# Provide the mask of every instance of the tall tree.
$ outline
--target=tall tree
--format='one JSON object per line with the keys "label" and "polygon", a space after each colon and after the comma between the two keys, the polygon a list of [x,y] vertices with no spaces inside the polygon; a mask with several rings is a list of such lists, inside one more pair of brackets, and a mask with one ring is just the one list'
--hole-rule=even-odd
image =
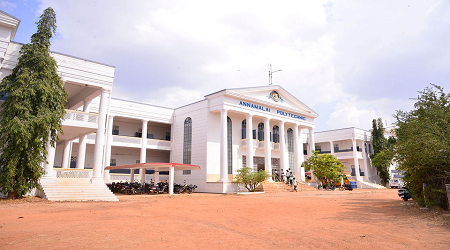
{"label": "tall tree", "polygon": [[398,111],[395,115],[397,128],[396,133],[397,137],[397,141],[394,147],[395,151],[395,157],[399,165],[399,169],[405,171],[404,179],[413,196],[421,205],[436,206],[447,208],[448,206],[444,184],[450,183],[450,94],[444,92],[444,88],[432,84],[432,87],[427,87],[424,91],[420,91],[413,110],[408,112]]}
{"label": "tall tree", "polygon": [[372,124],[372,131],[371,133],[374,152],[371,156],[372,160],[372,164],[377,170],[377,172],[383,184],[386,185],[390,178],[389,172],[389,168],[392,160],[393,154],[388,148],[392,148],[391,147],[390,143],[394,143],[396,141],[393,138],[389,140],[384,136],[385,130],[382,119],[378,118],[379,119],[373,119]]}
{"label": "tall tree", "polygon": [[50,41],[56,30],[56,16],[52,8],[46,8],[37,23],[37,32],[32,35],[30,43],[22,46],[17,64],[10,75],[4,78],[0,84],[0,92],[8,97],[1,106],[0,135],[0,184],[1,192],[8,193],[8,197],[13,199],[22,196],[32,189],[38,187],[40,177],[44,174],[41,165],[45,160],[47,155],[46,146],[49,141],[54,147],[57,140],[57,131],[62,131],[61,123],[65,112],[66,94],[62,81],[57,72],[57,62],[49,55]]}

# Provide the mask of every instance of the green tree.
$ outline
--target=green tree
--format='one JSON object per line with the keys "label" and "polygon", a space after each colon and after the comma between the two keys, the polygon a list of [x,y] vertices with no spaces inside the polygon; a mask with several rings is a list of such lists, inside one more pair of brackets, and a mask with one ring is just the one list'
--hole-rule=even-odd
{"label": "green tree", "polygon": [[245,167],[238,170],[237,169],[238,174],[236,176],[236,182],[244,185],[245,188],[250,192],[254,192],[256,187],[262,182],[271,176],[266,172],[264,170],[260,170],[257,172],[252,171],[252,169],[248,167]]}
{"label": "green tree", "polygon": [[[397,128],[396,133],[397,137],[397,141],[394,147],[395,151],[395,157],[400,169],[405,171],[404,179],[414,198],[420,205],[436,206],[444,208],[448,207],[444,184],[450,183],[450,95],[445,93],[443,88],[432,84],[432,87],[427,87],[424,91],[420,91],[415,103],[413,110],[408,112],[398,111],[395,115]],[[427,188],[422,188],[424,183]]]}
{"label": "green tree", "polygon": [[328,154],[318,154],[318,151],[315,151],[314,153],[307,161],[303,162],[302,166],[305,167],[305,171],[308,171],[312,170],[316,178],[320,179],[325,178],[328,180],[332,180],[336,182],[340,182],[340,178],[344,176],[345,167],[334,155]]}
{"label": "green tree", "polygon": [[371,134],[374,153],[371,157],[372,161],[372,165],[376,167],[377,172],[384,186],[386,186],[390,178],[389,169],[392,161],[393,155],[392,148],[396,141],[394,137],[387,139],[384,134],[385,130],[381,117],[377,119],[373,119],[372,124],[372,130]]}
{"label": "green tree", "polygon": [[54,147],[57,140],[57,131],[62,131],[61,122],[65,113],[66,93],[61,80],[57,72],[57,62],[49,55],[50,39],[55,34],[56,26],[56,16],[52,8],[46,8],[37,23],[37,32],[32,35],[30,43],[22,46],[17,64],[10,75],[4,78],[0,84],[0,90],[7,98],[1,106],[0,135],[0,184],[1,191],[8,194],[8,198],[17,198],[22,196],[32,189],[39,187],[39,179],[44,174],[41,165],[46,159],[46,146],[49,141]]}

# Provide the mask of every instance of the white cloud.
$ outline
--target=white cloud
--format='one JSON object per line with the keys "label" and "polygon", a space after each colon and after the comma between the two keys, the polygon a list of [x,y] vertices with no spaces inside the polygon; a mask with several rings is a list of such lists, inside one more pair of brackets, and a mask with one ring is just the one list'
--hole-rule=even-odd
{"label": "white cloud", "polygon": [[0,6],[3,10],[10,11],[13,9],[14,9],[18,6],[14,3],[9,1],[0,1]]}
{"label": "white cloud", "polygon": [[[136,0],[131,2],[98,0],[91,1],[43,0],[40,9],[51,5],[57,13],[58,35],[52,46],[54,50],[116,66],[114,96],[174,107],[203,99],[204,95],[225,88],[268,85],[267,63],[272,63],[274,70],[283,69],[273,75],[273,82],[282,86],[314,110],[321,110],[320,119],[329,128],[340,126],[355,126],[366,127],[366,121],[381,116],[389,118],[396,109],[400,109],[409,103],[407,98],[414,96],[430,82],[442,85],[449,84],[448,55],[450,33],[444,31],[450,28],[449,14],[450,4],[445,1],[340,1],[284,1],[275,3],[271,1],[197,1],[181,2]],[[338,106],[326,109],[320,108],[334,103]]]}

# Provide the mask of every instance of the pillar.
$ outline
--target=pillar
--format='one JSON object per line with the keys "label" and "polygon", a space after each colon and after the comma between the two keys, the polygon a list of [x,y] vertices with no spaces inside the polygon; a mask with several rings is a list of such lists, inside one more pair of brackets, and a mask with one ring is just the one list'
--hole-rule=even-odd
{"label": "pillar", "polygon": [[225,109],[221,109],[220,112],[221,116],[220,125],[220,181],[223,182],[227,182],[229,181],[228,176],[228,157],[227,136],[227,110]]}
{"label": "pillar", "polygon": [[298,124],[294,124],[293,127],[294,146],[294,169],[292,170],[294,175],[295,177],[296,175],[296,179],[299,179],[300,167],[300,163],[299,144],[299,134],[298,130],[299,128]]}
{"label": "pillar", "polygon": [[285,126],[284,128],[285,123],[284,121],[280,121],[279,129],[280,143],[280,166],[282,170],[282,171],[286,172],[286,171],[289,167],[288,168],[288,163],[286,155],[286,149],[285,130]]}
{"label": "pillar", "polygon": [[65,143],[64,144],[63,155],[61,165],[62,168],[70,168],[70,163],[71,145],[71,141],[67,140],[63,142]]}
{"label": "pillar", "polygon": [[330,152],[333,156],[335,152],[334,151],[334,141],[330,141],[329,144],[330,142]]}
{"label": "pillar", "polygon": [[247,142],[246,140],[247,147],[246,166],[252,169],[253,171],[253,139],[252,124],[252,120],[253,114],[247,114],[246,129],[246,136]]}
{"label": "pillar", "polygon": [[49,137],[49,141],[48,141],[46,149],[47,149],[47,154],[46,161],[43,165],[45,173],[42,177],[45,179],[50,179],[54,177],[54,172],[53,170],[55,155],[56,148],[51,144],[50,135]]}
{"label": "pillar", "polygon": [[103,88],[102,90],[99,107],[98,124],[98,128],[96,134],[96,141],[94,149],[93,175],[92,180],[102,180],[102,173],[103,165],[102,167],[103,157],[103,152],[105,137],[106,110],[108,101],[109,90]]}
{"label": "pillar", "polygon": [[174,168],[175,167],[171,166],[169,168],[169,195],[173,195],[174,183]]}
{"label": "pillar", "polygon": [[[147,125],[148,121],[146,120],[142,120],[142,137],[141,141],[140,158],[140,163],[146,163],[146,158],[147,140]],[[140,178],[140,182],[143,183],[145,182],[145,175],[146,169],[140,169],[139,171]]]}
{"label": "pillar", "polygon": [[154,176],[155,180],[155,183],[159,183],[160,182],[159,173],[159,169],[157,168],[155,168]]}
{"label": "pillar", "polygon": [[[264,138],[265,158],[265,170],[268,174],[272,175],[271,153],[272,149],[271,150],[270,133],[270,120],[269,118],[265,118],[264,123]],[[269,181],[273,181],[273,179],[269,177]]]}
{"label": "pillar", "polygon": [[[84,169],[85,167],[86,144],[87,139],[87,135],[84,135],[79,138],[78,153],[76,165],[77,170],[78,169]],[[90,111],[91,101],[93,100],[89,99],[85,99],[84,101],[83,108],[83,112],[89,113],[88,112]],[[88,120],[88,116],[84,116],[84,119]],[[96,143],[97,145],[97,140]]]}
{"label": "pillar", "polygon": [[365,174],[363,178],[365,181],[369,181],[368,174],[368,164],[367,151],[366,147],[365,142],[363,142],[362,149],[363,160],[363,164],[364,174]]}
{"label": "pillar", "polygon": [[[112,131],[114,119],[115,116],[111,115],[110,114],[108,121],[107,136],[107,140],[105,152],[105,166],[110,166],[112,149],[112,144],[113,138]],[[105,170],[104,175],[105,180],[110,180],[110,170]]]}
{"label": "pillar", "polygon": [[309,137],[308,135],[309,142],[308,142],[310,150],[309,148],[309,155],[313,155],[313,154],[315,151],[315,147],[314,132],[314,128],[309,128]]}
{"label": "pillar", "polygon": [[300,179],[303,182],[305,182],[305,168],[301,166],[304,161],[303,146],[303,136],[302,129],[300,129],[299,134],[298,151],[300,152],[298,153],[299,159],[299,165],[300,173],[299,171]]}
{"label": "pillar", "polygon": [[353,152],[354,164],[355,168],[355,172],[356,180],[360,181],[361,180],[360,176],[359,167],[359,161],[357,156],[356,139],[353,138],[352,140]]}
{"label": "pillar", "polygon": [[134,182],[135,179],[134,176],[135,169],[130,169],[130,182]]}

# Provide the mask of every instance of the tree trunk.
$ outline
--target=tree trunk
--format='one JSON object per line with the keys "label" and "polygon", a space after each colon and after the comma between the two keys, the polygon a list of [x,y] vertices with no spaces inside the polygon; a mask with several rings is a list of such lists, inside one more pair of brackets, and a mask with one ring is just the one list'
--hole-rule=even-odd
{"label": "tree trunk", "polygon": [[12,192],[8,192],[7,199],[16,199],[17,197],[17,193],[14,191],[10,191]]}

